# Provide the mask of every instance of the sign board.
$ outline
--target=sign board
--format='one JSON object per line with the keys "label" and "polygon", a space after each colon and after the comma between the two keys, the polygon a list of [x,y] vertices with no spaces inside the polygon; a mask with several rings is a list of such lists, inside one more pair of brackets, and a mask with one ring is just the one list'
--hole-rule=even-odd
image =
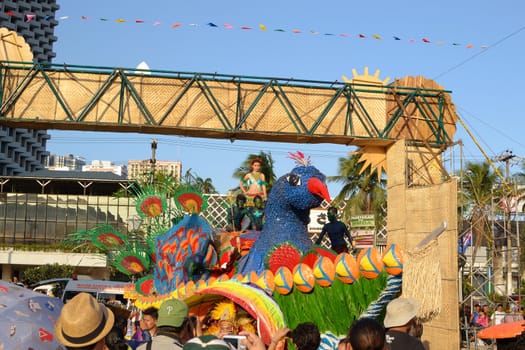
{"label": "sign board", "polygon": [[364,248],[373,246],[374,242],[375,230],[375,220],[373,214],[365,214],[361,215],[352,216],[350,223],[350,231],[355,244],[357,248]]}
{"label": "sign board", "polygon": [[364,215],[360,215],[352,216],[350,222],[350,227],[352,228],[371,227],[375,227],[375,222],[374,215],[372,214],[366,214]]}
{"label": "sign board", "polygon": [[323,227],[328,221],[327,214],[327,210],[325,209],[311,209],[310,212],[310,222],[308,225],[308,232],[313,233],[320,233]]}
{"label": "sign board", "polygon": [[372,228],[372,230],[368,229],[353,229],[350,231],[354,242],[357,248],[364,248],[373,246],[374,242],[374,236],[375,232]]}

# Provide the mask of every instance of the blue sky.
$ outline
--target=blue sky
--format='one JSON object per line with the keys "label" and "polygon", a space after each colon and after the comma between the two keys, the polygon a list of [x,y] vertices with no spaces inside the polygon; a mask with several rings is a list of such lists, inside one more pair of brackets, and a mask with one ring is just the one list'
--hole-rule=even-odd
{"label": "blue sky", "polygon": [[[525,156],[523,103],[525,94],[525,19],[525,4],[521,1],[444,1],[436,2],[412,1],[310,1],[282,0],[255,1],[207,0],[199,1],[57,0],[61,8],[57,13],[57,18],[64,17],[54,31],[59,40],[54,44],[55,63],[131,68],[144,61],[153,69],[192,72],[199,72],[330,81],[341,80],[342,75],[352,77],[352,68],[362,73],[365,67],[372,73],[379,69],[381,79],[420,75],[434,80],[452,93],[452,99],[460,115],[483,149],[492,158],[510,149],[518,157]],[[126,163],[128,159],[149,159],[152,138],[158,141],[157,159],[183,161],[183,172],[189,169],[203,178],[210,177],[221,193],[238,185],[232,174],[249,153],[271,152],[276,164],[276,174],[282,175],[294,166],[286,152],[300,150],[310,155],[314,164],[327,175],[336,175],[339,157],[343,157],[354,148],[337,145],[309,145],[185,138],[177,136],[51,131],[52,138],[48,144],[48,151],[59,154],[71,153],[92,160],[111,160],[118,164]],[[464,161],[482,161],[482,154],[460,123],[454,139],[463,141]],[[337,194],[338,186],[330,183],[329,188],[332,195]],[[258,24],[264,24],[268,30],[261,31]],[[175,23],[183,24],[175,29],[170,27]],[[373,39],[372,34],[380,35],[381,40]],[[116,19],[126,19],[126,23],[117,23]],[[510,170],[519,171],[520,167],[515,165]],[[146,21],[137,25],[136,18]],[[224,27],[225,23],[231,24],[231,30]],[[217,24],[216,28],[208,26],[210,22]],[[453,152],[459,157],[459,147]],[[241,26],[253,27],[242,31]],[[302,33],[292,33],[295,28]],[[366,38],[357,38],[362,33]]]}

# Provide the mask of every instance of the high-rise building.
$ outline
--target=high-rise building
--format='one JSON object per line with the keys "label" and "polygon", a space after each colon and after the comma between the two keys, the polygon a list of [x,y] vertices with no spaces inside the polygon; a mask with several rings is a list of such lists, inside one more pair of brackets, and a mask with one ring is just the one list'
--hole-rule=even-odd
{"label": "high-rise building", "polygon": [[45,130],[17,129],[4,126],[0,126],[0,175],[18,175],[27,172],[31,172],[44,169],[44,163],[49,153],[46,150],[46,142],[50,137]]}
{"label": "high-rise building", "polygon": [[116,165],[111,161],[105,160],[93,160],[90,165],[82,165],[82,171],[87,172],[107,172],[111,173],[127,178],[127,168],[124,164]]}
{"label": "high-rise building", "polygon": [[[54,35],[54,28],[58,23],[55,18],[55,12],[60,8],[55,0],[1,0],[0,5],[0,26],[16,32],[23,37],[30,47],[33,54],[33,62],[51,62],[55,55],[52,48],[53,44],[57,39]],[[46,159],[49,154],[46,150],[46,142],[50,137],[45,130],[17,129],[1,126],[0,131],[0,175],[17,175],[43,169]]]}
{"label": "high-rise building", "polygon": [[[153,163],[149,160],[128,160],[128,179],[137,179],[142,178],[150,175],[153,168]],[[156,172],[162,172],[166,174],[170,174],[179,180],[181,179],[182,165],[180,161],[168,161],[156,160],[154,164],[154,168]]]}
{"label": "high-rise building", "polygon": [[61,155],[51,154],[46,161],[46,168],[50,170],[71,171],[82,171],[83,167],[86,163],[85,159],[81,157],[75,156],[72,154]]}
{"label": "high-rise building", "polygon": [[53,51],[53,43],[58,40],[54,33],[54,28],[59,24],[55,17],[55,12],[60,8],[55,0],[2,0],[0,3],[0,26],[16,32],[23,37],[30,47],[33,54],[33,61],[41,63],[46,62],[51,62],[56,55]]}

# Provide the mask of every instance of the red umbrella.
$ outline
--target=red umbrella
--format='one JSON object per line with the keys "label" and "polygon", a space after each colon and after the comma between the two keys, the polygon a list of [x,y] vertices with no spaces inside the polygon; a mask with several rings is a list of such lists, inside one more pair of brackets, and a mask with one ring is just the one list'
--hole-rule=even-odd
{"label": "red umbrella", "polygon": [[525,331],[525,321],[518,321],[514,322],[504,323],[483,329],[477,333],[478,338],[487,339],[494,339],[513,338],[519,335]]}

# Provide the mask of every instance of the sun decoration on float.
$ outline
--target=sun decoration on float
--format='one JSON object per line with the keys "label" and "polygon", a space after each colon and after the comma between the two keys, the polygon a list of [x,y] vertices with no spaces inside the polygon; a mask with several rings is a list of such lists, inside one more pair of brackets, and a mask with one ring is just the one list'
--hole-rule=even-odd
{"label": "sun decoration on float", "polygon": [[[358,150],[349,154],[351,156],[355,154],[360,154],[360,162],[364,163],[361,169],[361,173],[365,171],[370,166],[372,171],[376,170],[379,181],[383,172],[386,173],[386,149],[383,147],[375,145],[365,145],[367,144],[360,146]],[[379,77],[380,71],[379,69],[375,71],[374,75],[370,75],[369,72],[368,67],[364,67],[364,74],[358,74],[357,70],[352,68],[353,78],[349,80],[345,75],[341,76],[344,82],[352,84],[358,84],[375,85],[381,87],[386,86],[391,79],[388,77],[382,80]]]}

